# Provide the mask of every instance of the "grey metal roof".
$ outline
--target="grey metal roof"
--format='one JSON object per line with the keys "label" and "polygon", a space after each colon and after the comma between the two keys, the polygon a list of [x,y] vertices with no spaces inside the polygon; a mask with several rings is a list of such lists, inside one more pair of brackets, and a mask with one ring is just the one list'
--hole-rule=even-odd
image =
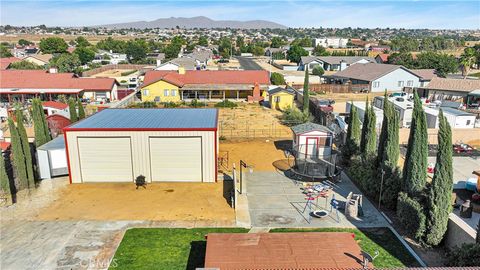
{"label": "grey metal roof", "polygon": [[149,109],[106,109],[91,116],[68,127],[67,129],[156,129],[215,129],[217,126],[217,109],[156,109],[153,108]]}
{"label": "grey metal roof", "polygon": [[473,116],[475,115],[468,112],[463,111],[448,107],[441,107],[441,111],[442,110],[444,114],[449,114],[457,116]]}
{"label": "grey metal roof", "polygon": [[61,149],[65,149],[65,144],[64,137],[65,136],[61,135],[52,140],[38,147],[37,150],[46,150],[44,151],[50,150]]}
{"label": "grey metal roof", "polygon": [[289,94],[295,94],[295,90],[293,88],[289,87],[286,88],[282,87],[278,87],[268,90],[268,94],[270,95],[280,92],[285,92]]}
{"label": "grey metal roof", "polygon": [[296,134],[300,134],[312,131],[319,131],[323,132],[332,133],[332,130],[331,130],[325,126],[314,123],[308,122],[303,124],[302,124],[291,127],[291,128],[295,135]]}

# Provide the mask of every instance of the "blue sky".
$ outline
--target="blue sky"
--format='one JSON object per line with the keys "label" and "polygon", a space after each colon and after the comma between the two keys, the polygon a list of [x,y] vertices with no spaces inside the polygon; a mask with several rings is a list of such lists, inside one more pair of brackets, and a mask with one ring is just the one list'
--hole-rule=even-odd
{"label": "blue sky", "polygon": [[239,1],[144,1],[124,0],[84,1],[80,0],[60,1],[39,0],[35,1],[16,1],[0,0],[0,24],[23,25],[74,26],[92,25],[147,20],[169,17],[182,17],[205,16],[219,20],[250,20],[259,19],[272,21],[293,27],[354,27],[383,28],[387,27],[451,29],[480,29],[480,1],[475,0],[469,1],[341,1]]}

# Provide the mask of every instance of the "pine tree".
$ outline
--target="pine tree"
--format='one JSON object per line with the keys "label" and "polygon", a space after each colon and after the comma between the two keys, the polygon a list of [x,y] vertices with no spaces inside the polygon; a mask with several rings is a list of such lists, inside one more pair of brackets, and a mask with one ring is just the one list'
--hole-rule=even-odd
{"label": "pine tree", "polygon": [[35,144],[37,147],[42,145],[47,142],[47,138],[45,136],[44,126],[41,118],[44,113],[42,109],[41,111],[38,105],[40,101],[37,99],[33,99],[32,106],[32,116],[34,124],[35,142]]}
{"label": "pine tree", "polygon": [[68,102],[69,108],[70,117],[71,123],[74,123],[78,121],[78,118],[76,108],[76,103],[74,99],[73,98],[69,98]]}
{"label": "pine tree", "polygon": [[23,116],[23,112],[19,106],[17,106],[16,111],[17,129],[21,144],[22,149],[25,159],[26,172],[28,183],[28,188],[33,188],[35,185],[35,180],[33,168],[32,157],[32,153],[30,147],[30,142],[29,144],[27,133],[23,121],[24,117]]}
{"label": "pine tree", "polygon": [[309,78],[308,67],[306,67],[305,70],[305,75],[303,89],[303,110],[304,114],[309,114]]}
{"label": "pine tree", "polygon": [[356,107],[354,106],[352,101],[351,106],[346,140],[345,146],[342,152],[347,161],[348,160],[359,151],[361,133],[360,126],[360,121],[358,116]]}
{"label": "pine tree", "polygon": [[416,196],[425,189],[426,183],[427,173],[428,141],[426,116],[419,98],[416,91],[414,94],[414,109],[413,109],[411,126],[404,166],[403,175],[403,190],[411,196]]}
{"label": "pine tree", "polygon": [[11,193],[8,175],[7,176],[7,171],[5,161],[5,159],[2,153],[0,151],[0,190],[4,192],[5,193],[9,194]]}
{"label": "pine tree", "polygon": [[83,107],[83,105],[80,99],[79,99],[77,103],[78,109],[78,119],[80,120],[85,118],[85,111]]}
{"label": "pine tree", "polygon": [[429,189],[427,217],[427,230],[425,240],[427,244],[435,246],[441,242],[447,229],[448,221],[451,210],[451,196],[453,187],[452,148],[451,129],[441,110],[440,111],[439,116],[438,149],[434,174],[431,185]]}
{"label": "pine tree", "polygon": [[16,190],[20,190],[28,187],[27,171],[26,169],[25,158],[22,147],[21,140],[16,127],[13,120],[9,117],[8,122],[11,137],[12,157],[13,161],[13,165],[16,185]]}

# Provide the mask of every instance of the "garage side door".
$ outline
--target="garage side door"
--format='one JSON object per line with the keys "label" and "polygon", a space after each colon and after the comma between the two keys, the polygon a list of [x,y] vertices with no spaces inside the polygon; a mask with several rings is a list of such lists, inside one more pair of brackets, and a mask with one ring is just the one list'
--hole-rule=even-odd
{"label": "garage side door", "polygon": [[79,137],[78,142],[82,180],[84,182],[133,182],[132,158],[131,151],[131,145],[130,138],[124,137],[119,138]]}
{"label": "garage side door", "polygon": [[149,139],[150,145],[150,153],[152,181],[174,181],[197,182],[202,182],[202,165],[201,144],[202,142],[200,137],[161,137],[163,138],[153,137]]}

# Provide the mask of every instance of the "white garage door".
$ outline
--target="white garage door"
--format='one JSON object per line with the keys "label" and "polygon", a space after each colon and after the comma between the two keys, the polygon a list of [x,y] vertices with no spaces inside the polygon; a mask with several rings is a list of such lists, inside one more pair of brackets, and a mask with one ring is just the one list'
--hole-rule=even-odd
{"label": "white garage door", "polygon": [[79,137],[78,142],[82,180],[84,182],[133,182],[132,158],[131,151],[131,145],[130,138],[126,137],[119,138]]}
{"label": "white garage door", "polygon": [[202,182],[202,174],[201,137],[150,137],[150,154],[152,181],[174,181],[197,182]]}

